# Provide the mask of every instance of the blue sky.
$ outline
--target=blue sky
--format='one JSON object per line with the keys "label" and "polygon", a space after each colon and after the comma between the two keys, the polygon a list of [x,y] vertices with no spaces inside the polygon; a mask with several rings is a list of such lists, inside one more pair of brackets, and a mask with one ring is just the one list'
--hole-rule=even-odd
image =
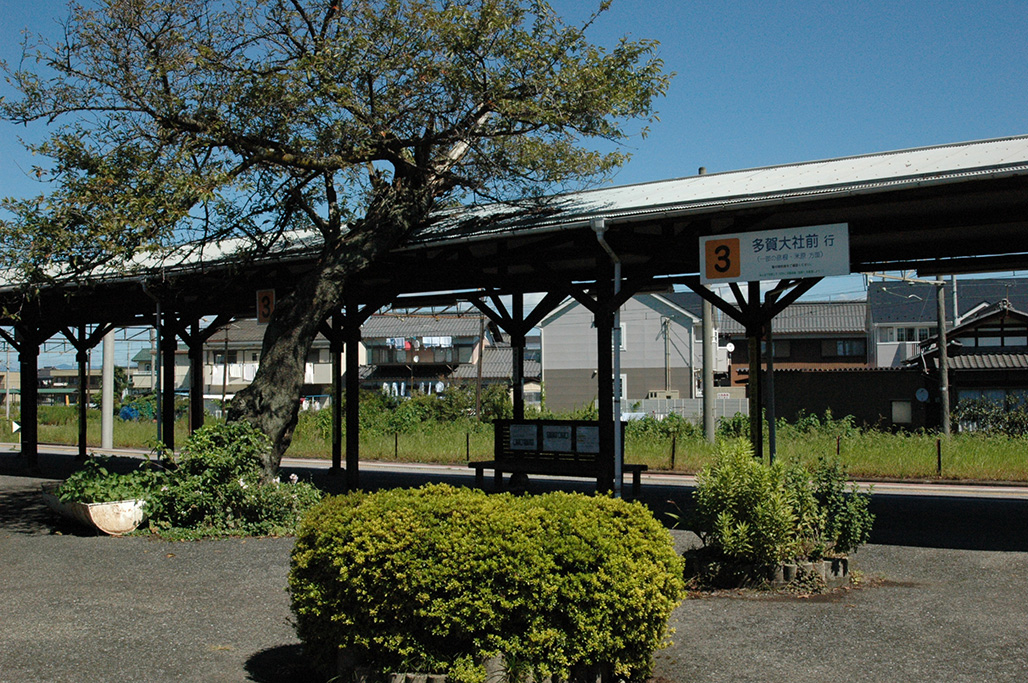
{"label": "blue sky", "polygon": [[[977,2],[905,0],[852,0],[842,3],[820,1],[718,0],[615,0],[613,8],[594,25],[593,41],[610,44],[620,35],[658,40],[667,70],[676,72],[669,95],[659,103],[660,116],[647,138],[631,140],[632,161],[614,178],[617,185],[693,175],[701,165],[716,172],[1028,133],[1028,3],[1023,0],[981,0]],[[0,21],[0,57],[17,60],[22,28],[53,34],[66,6],[64,0],[3,0]],[[33,163],[13,139],[22,131],[0,123],[0,195],[24,195],[37,190],[24,174]],[[829,279],[813,291],[815,296],[852,296],[861,290],[860,276]],[[585,0],[559,0],[553,5],[570,20],[586,16]]]}

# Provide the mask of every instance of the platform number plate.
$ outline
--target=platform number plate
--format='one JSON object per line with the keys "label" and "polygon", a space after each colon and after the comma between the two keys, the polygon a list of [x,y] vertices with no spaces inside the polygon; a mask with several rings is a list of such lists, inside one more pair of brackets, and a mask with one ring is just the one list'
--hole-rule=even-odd
{"label": "platform number plate", "polygon": [[710,240],[705,243],[705,275],[708,280],[739,278],[741,272],[740,249],[740,241],[737,237],[718,240]]}
{"label": "platform number plate", "polygon": [[275,304],[275,290],[271,289],[269,290],[259,290],[257,293],[257,317],[259,323],[267,323],[274,310]]}

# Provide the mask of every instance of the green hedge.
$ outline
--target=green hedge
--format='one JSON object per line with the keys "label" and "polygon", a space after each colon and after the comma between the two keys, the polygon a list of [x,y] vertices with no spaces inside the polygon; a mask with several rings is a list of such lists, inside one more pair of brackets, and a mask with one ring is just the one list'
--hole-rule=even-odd
{"label": "green hedge", "polygon": [[288,583],[299,636],[309,653],[330,673],[340,647],[352,648],[364,663],[384,671],[411,670],[447,671],[453,679],[472,680],[482,671],[468,664],[501,653],[513,670],[567,678],[574,666],[605,663],[630,680],[645,678],[651,667],[653,652],[666,643],[668,616],[684,595],[681,560],[674,551],[669,534],[642,505],[610,498],[561,493],[530,497],[496,495],[437,484],[411,490],[393,490],[328,498],[312,510],[300,524]]}

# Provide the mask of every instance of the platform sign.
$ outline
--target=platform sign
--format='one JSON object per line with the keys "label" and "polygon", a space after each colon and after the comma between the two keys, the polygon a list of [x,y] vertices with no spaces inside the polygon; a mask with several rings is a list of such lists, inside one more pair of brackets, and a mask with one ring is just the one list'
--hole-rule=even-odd
{"label": "platform sign", "polygon": [[848,224],[840,223],[754,232],[700,237],[700,279],[703,284],[819,277],[850,274]]}
{"label": "platform sign", "polygon": [[275,289],[257,290],[257,318],[259,323],[268,323],[275,306]]}
{"label": "platform sign", "polygon": [[591,454],[599,454],[599,428],[595,426],[578,426],[576,429],[576,436],[577,452]]}
{"label": "platform sign", "polygon": [[537,435],[537,429],[536,425],[530,424],[511,424],[509,430],[509,448],[512,450],[519,450],[534,451],[538,450]]}
{"label": "platform sign", "polygon": [[543,425],[543,450],[553,452],[572,452],[572,431],[570,426],[562,425]]}

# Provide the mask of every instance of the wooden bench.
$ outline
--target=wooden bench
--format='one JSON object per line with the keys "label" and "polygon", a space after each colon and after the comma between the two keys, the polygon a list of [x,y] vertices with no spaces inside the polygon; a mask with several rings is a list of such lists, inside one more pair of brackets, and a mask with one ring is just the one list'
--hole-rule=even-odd
{"label": "wooden bench", "polygon": [[[467,465],[475,470],[476,486],[484,488],[484,470],[493,470],[495,490],[502,490],[504,473],[516,473],[600,479],[604,465],[599,461],[599,425],[596,421],[576,420],[496,420],[495,424],[494,460],[471,462]],[[632,495],[638,496],[641,485],[641,473],[647,469],[647,465],[625,464],[622,468],[622,479],[627,474],[632,474]],[[625,423],[621,423],[623,442]]]}

